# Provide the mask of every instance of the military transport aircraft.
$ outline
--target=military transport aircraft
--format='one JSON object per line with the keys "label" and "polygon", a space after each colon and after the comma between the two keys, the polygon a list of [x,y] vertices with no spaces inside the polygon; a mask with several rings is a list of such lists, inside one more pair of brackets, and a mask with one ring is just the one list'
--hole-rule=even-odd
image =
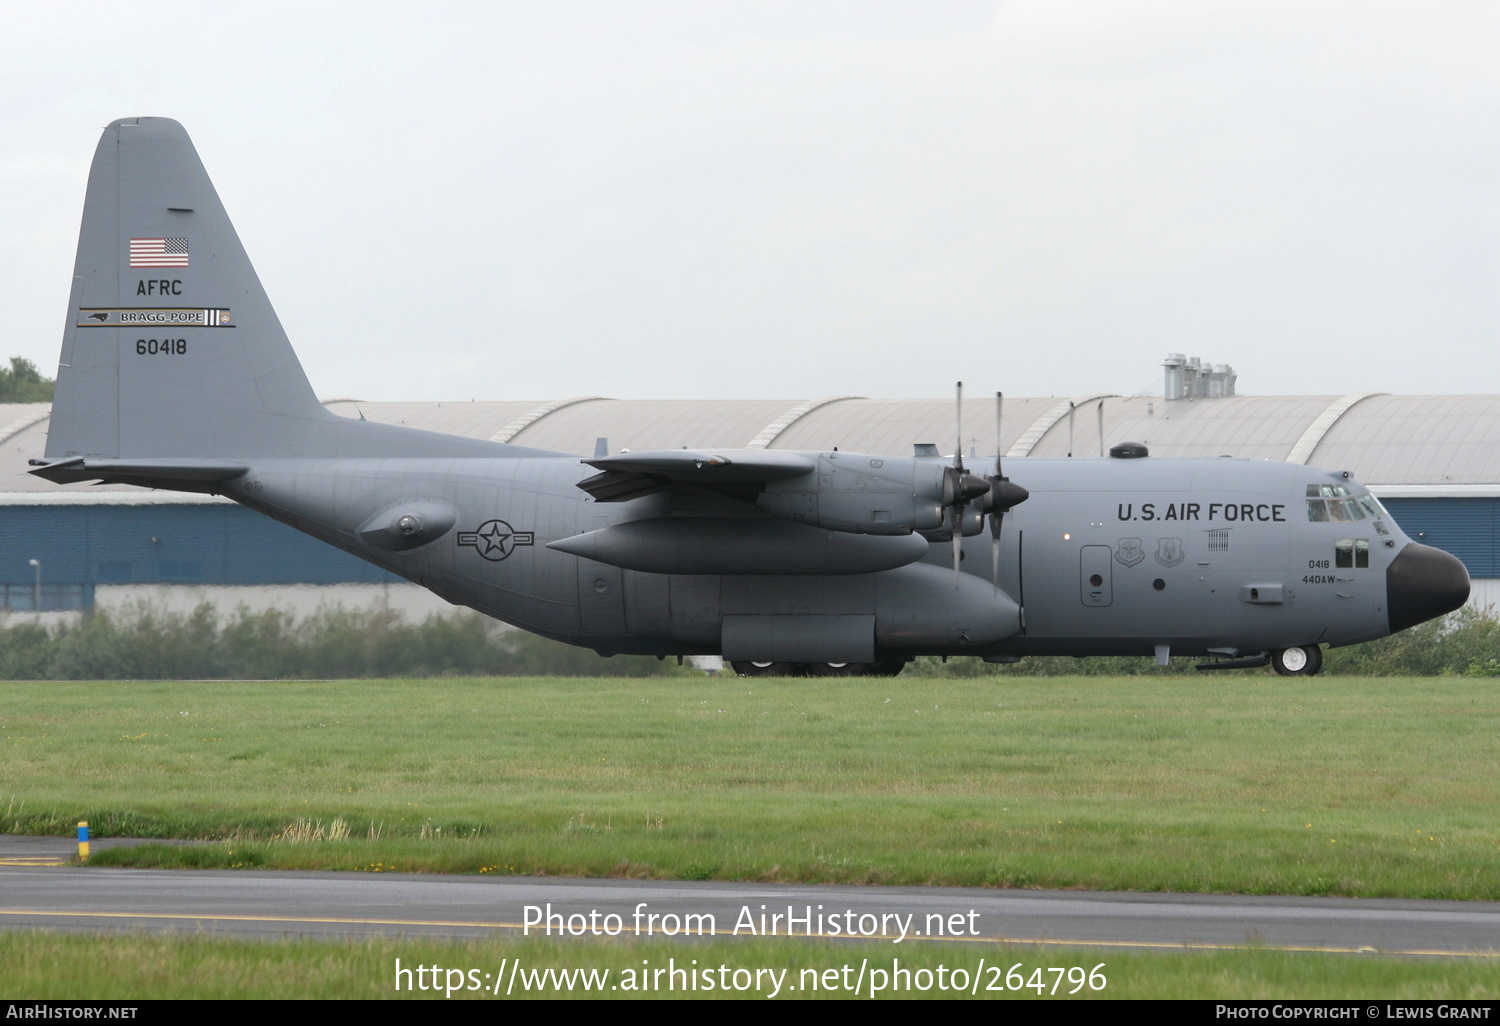
{"label": "military transport aircraft", "polygon": [[741,674],[895,674],[916,655],[973,656],[1004,663],[1032,654],[1199,655],[1205,668],[1271,665],[1282,674],[1316,674],[1323,645],[1342,646],[1388,635],[1461,606],[1470,580],[1457,558],[1410,540],[1377,501],[1347,473],[1245,459],[1160,459],[1127,442],[1100,459],[1025,459],[970,468],[925,443],[911,455],[707,449],[574,456],[339,417],[318,402],[184,128],[168,118],[119,120],[105,130],[90,173],[45,459],[32,472],[58,483],[93,480],[223,495],[468,606],[532,632],[607,653],[723,654]]}

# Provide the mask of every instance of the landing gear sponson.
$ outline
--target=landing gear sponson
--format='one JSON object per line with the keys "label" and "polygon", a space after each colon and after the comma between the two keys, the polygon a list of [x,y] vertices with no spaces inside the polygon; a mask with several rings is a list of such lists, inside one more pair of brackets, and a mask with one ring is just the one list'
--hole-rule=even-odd
{"label": "landing gear sponson", "polygon": [[[732,668],[740,677],[847,677],[858,676],[897,677],[906,667],[906,660],[895,659],[870,663],[838,662],[795,663],[784,661],[731,661]],[[1218,670],[1262,667],[1269,663],[1277,674],[1285,676],[1312,676],[1320,672],[1323,660],[1321,648],[1316,645],[1291,647],[1243,659],[1212,662],[1199,665],[1198,670]]]}

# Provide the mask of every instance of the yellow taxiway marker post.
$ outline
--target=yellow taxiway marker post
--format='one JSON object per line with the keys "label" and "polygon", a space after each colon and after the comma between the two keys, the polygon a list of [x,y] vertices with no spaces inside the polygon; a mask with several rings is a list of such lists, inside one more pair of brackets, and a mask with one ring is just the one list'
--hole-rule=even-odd
{"label": "yellow taxiway marker post", "polygon": [[89,857],[89,830],[87,821],[80,821],[78,824],[77,839],[78,847],[78,855],[80,862],[86,862]]}

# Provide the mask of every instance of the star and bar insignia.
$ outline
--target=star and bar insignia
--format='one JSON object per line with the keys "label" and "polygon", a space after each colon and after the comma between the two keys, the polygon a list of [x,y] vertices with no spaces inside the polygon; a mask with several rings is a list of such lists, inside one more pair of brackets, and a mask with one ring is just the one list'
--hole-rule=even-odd
{"label": "star and bar insignia", "polygon": [[534,532],[517,532],[505,521],[496,519],[485,522],[474,532],[458,532],[457,543],[460,547],[471,546],[476,548],[481,556],[488,560],[497,561],[505,559],[519,546],[532,546],[534,542]]}

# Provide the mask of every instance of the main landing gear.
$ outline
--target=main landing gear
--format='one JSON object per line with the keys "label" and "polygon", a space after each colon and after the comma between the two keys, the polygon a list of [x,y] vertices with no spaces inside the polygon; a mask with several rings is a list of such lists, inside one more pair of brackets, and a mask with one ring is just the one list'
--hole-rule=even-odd
{"label": "main landing gear", "polygon": [[1271,655],[1271,662],[1276,673],[1285,676],[1309,676],[1317,674],[1322,667],[1322,651],[1317,644],[1276,650]]}
{"label": "main landing gear", "polygon": [[795,663],[779,661],[733,661],[729,664],[739,676],[746,677],[777,676],[784,677],[832,677],[855,676],[894,677],[901,673],[906,664],[906,660],[894,659],[870,663],[833,662],[813,663]]}

